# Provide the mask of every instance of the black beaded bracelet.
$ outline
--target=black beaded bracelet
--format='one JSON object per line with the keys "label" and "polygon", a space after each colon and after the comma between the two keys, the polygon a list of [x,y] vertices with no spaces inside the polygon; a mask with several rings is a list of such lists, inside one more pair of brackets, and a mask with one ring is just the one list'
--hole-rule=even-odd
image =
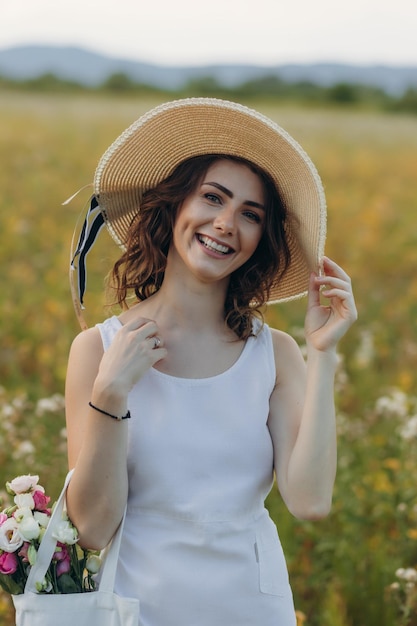
{"label": "black beaded bracelet", "polygon": [[123,421],[121,420],[127,419],[131,417],[130,411],[128,410],[125,416],[117,416],[110,413],[106,411],[101,409],[89,402],[89,406],[95,410],[118,421]]}

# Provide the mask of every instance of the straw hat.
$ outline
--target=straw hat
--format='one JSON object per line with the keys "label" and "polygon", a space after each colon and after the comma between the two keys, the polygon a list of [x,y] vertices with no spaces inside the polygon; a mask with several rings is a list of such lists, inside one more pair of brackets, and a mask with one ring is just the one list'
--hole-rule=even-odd
{"label": "straw hat", "polygon": [[225,154],[244,158],[259,166],[271,177],[288,212],[287,237],[291,255],[291,263],[285,275],[271,289],[269,303],[298,298],[306,294],[311,270],[318,271],[319,261],[323,253],[326,231],[326,206],[322,183],[314,165],[299,144],[284,130],[265,116],[240,104],[213,98],[190,98],[166,103],[156,107],[141,117],[122,133],[107,150],[100,160],[94,176],[95,193],[104,222],[115,241],[123,248],[132,218],[139,211],[143,192],[152,188],[171,174],[178,164],[190,157],[207,154]]}

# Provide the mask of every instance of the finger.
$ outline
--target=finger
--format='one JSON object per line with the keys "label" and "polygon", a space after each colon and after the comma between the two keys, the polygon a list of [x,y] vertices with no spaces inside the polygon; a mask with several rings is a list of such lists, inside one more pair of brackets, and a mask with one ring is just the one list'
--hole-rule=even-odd
{"label": "finger", "polygon": [[155,334],[153,335],[148,337],[147,339],[150,343],[152,351],[153,350],[157,350],[162,348],[163,346],[163,342],[162,338],[159,335]]}
{"label": "finger", "polygon": [[134,331],[148,326],[149,325],[154,325],[156,328],[156,324],[155,321],[147,318],[140,317],[129,321],[123,326],[126,330],[127,331]]}
{"label": "finger", "polygon": [[168,353],[163,343],[162,339],[159,335],[155,335],[148,338],[149,348],[150,346],[149,354],[153,365],[159,361],[163,360],[167,355]]}
{"label": "finger", "polygon": [[347,315],[353,319],[351,320],[356,320],[358,315],[354,298],[352,293],[346,291],[342,289],[330,289],[322,292],[323,296],[329,299],[332,304],[332,308],[337,306],[338,301],[345,310]]}
{"label": "finger", "polygon": [[334,288],[330,288],[326,289],[321,292],[324,297],[329,298],[337,298],[341,300],[345,300],[352,299],[353,301],[353,295],[349,291],[335,287]]}
{"label": "finger", "polygon": [[320,285],[317,281],[318,277],[313,271],[310,276],[309,286],[308,293],[308,307],[312,307],[320,304]]}
{"label": "finger", "polygon": [[149,320],[145,318],[140,318],[125,325],[122,330],[128,335],[131,334],[131,338],[137,341],[144,341],[148,339],[157,335],[159,330],[157,324],[153,320]]}
{"label": "finger", "polygon": [[343,289],[350,294],[352,290],[351,287],[351,283],[344,279],[327,275],[329,276],[321,276],[316,278],[316,282],[319,286],[319,288],[325,287],[330,288],[336,288]]}
{"label": "finger", "polygon": [[350,283],[351,281],[350,277],[338,264],[328,257],[324,256],[321,261],[321,266],[323,269],[324,275],[330,275],[337,276],[345,280]]}

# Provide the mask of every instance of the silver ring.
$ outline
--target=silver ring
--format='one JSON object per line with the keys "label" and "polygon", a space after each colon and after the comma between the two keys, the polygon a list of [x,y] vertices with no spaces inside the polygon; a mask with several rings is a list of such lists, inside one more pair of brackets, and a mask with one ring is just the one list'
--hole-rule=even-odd
{"label": "silver ring", "polygon": [[158,336],[154,336],[154,342],[153,349],[156,349],[160,347],[161,343],[161,341],[159,337]]}

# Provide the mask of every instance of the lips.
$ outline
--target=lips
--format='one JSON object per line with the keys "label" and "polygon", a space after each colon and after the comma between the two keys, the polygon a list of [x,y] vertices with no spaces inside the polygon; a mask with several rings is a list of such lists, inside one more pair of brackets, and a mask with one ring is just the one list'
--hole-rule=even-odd
{"label": "lips", "polygon": [[219,243],[209,237],[205,235],[197,234],[197,238],[201,244],[202,244],[208,249],[214,252],[225,255],[230,254],[235,250],[228,246]]}

